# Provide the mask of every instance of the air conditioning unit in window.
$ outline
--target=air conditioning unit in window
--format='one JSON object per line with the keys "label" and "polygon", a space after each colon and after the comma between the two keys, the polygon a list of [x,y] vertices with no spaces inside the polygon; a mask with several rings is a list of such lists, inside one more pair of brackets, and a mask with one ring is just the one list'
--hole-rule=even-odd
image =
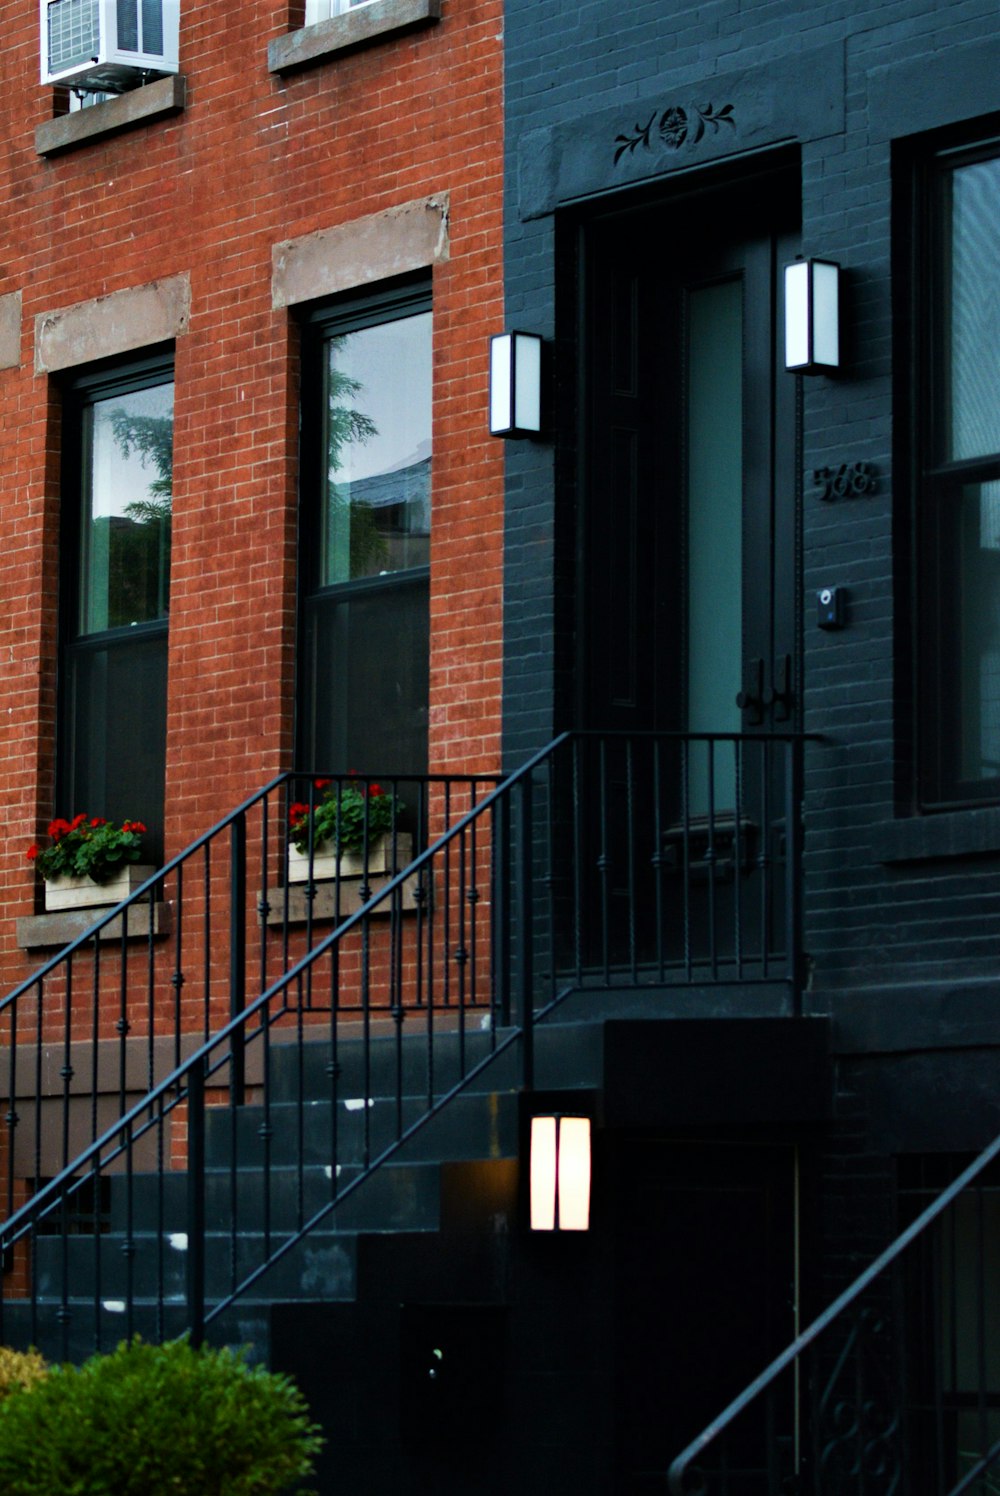
{"label": "air conditioning unit in window", "polygon": [[44,84],[64,84],[83,91],[120,92],[138,83],[144,75],[178,72],[179,0],[40,0],[41,38],[41,77]]}

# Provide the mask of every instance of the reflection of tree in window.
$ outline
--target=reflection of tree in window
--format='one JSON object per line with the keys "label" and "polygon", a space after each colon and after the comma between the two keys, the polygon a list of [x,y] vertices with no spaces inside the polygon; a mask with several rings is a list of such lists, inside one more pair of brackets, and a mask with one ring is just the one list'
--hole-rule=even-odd
{"label": "reflection of tree in window", "polygon": [[[326,499],[323,518],[323,582],[327,585],[359,578],[390,574],[427,565],[430,521],[430,426],[429,395],[430,313],[397,319],[329,338],[326,349]],[[357,408],[363,395],[367,410]]]}
{"label": "reflection of tree in window", "polygon": [[[347,576],[353,577],[379,571],[385,555],[385,544],[371,506],[355,499],[352,507],[351,482],[338,482],[337,475],[341,471],[345,448],[354,443],[367,443],[377,432],[375,422],[353,404],[364,389],[361,381],[336,367],[332,350],[328,373],[327,404],[327,498],[325,568],[328,579],[341,579],[343,568],[342,550],[346,536],[349,549]],[[331,350],[340,349],[347,339],[342,336],[331,339]]]}
{"label": "reflection of tree in window", "polygon": [[85,554],[84,633],[165,618],[168,610],[172,488],[172,386],[167,385],[95,405],[92,414],[91,486]]}

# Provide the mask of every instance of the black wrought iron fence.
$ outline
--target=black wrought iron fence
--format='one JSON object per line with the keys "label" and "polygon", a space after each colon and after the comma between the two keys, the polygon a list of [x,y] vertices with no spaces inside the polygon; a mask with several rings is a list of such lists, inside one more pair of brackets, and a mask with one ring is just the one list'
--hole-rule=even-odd
{"label": "black wrought iron fence", "polygon": [[675,1496],[766,1496],[783,1491],[812,1496],[891,1496],[904,1492],[930,1496],[994,1496],[1000,1485],[1000,1282],[996,1265],[1000,1244],[1000,1136],[944,1189],[901,1179],[901,1208],[914,1216],[893,1243],[685,1447],[669,1467],[668,1486]]}
{"label": "black wrought iron fence", "polygon": [[[533,1084],[533,1025],[577,988],[784,978],[795,995],[799,963],[801,736],[566,734],[497,786],[485,777],[378,780],[379,792],[405,805],[376,850],[373,777],[321,780],[280,775],[0,1003],[0,1050],[7,1056],[6,1198],[4,1303],[33,1341],[56,1336],[61,1355],[99,1347],[137,1330],[154,1338],[224,1326],[230,1307],[277,1296],[305,1239],[344,1219],[374,1173],[491,1065],[491,1084],[510,1090]],[[317,810],[362,789],[360,859],[354,872],[318,834]],[[324,1238],[321,1292],[334,1293],[343,1243]],[[157,935],[151,905],[160,898],[173,908],[169,935]],[[288,821],[299,831],[300,867],[290,867]],[[133,941],[129,923],[143,913],[144,936]]]}

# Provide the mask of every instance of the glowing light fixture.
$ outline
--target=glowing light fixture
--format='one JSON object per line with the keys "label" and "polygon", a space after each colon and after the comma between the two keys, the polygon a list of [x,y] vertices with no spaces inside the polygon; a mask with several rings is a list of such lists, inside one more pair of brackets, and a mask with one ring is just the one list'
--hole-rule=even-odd
{"label": "glowing light fixture", "polygon": [[536,436],[541,432],[541,382],[542,338],[536,335],[512,330],[492,337],[490,349],[490,433],[495,436],[513,438]]}
{"label": "glowing light fixture", "polygon": [[804,259],[785,266],[785,365],[789,371],[806,374],[829,373],[840,368],[840,266],[834,262],[816,259]]}
{"label": "glowing light fixture", "polygon": [[531,1120],[530,1149],[530,1225],[534,1231],[586,1231],[589,1227],[591,1167],[591,1122],[589,1117],[555,1115],[535,1115]]}

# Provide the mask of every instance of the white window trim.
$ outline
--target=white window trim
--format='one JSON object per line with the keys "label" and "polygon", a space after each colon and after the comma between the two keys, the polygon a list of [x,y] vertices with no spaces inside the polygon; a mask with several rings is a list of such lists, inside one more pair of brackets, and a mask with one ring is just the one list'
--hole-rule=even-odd
{"label": "white window trim", "polygon": [[306,0],[305,17],[305,25],[311,25],[348,12],[361,6],[375,3],[375,0]]}

